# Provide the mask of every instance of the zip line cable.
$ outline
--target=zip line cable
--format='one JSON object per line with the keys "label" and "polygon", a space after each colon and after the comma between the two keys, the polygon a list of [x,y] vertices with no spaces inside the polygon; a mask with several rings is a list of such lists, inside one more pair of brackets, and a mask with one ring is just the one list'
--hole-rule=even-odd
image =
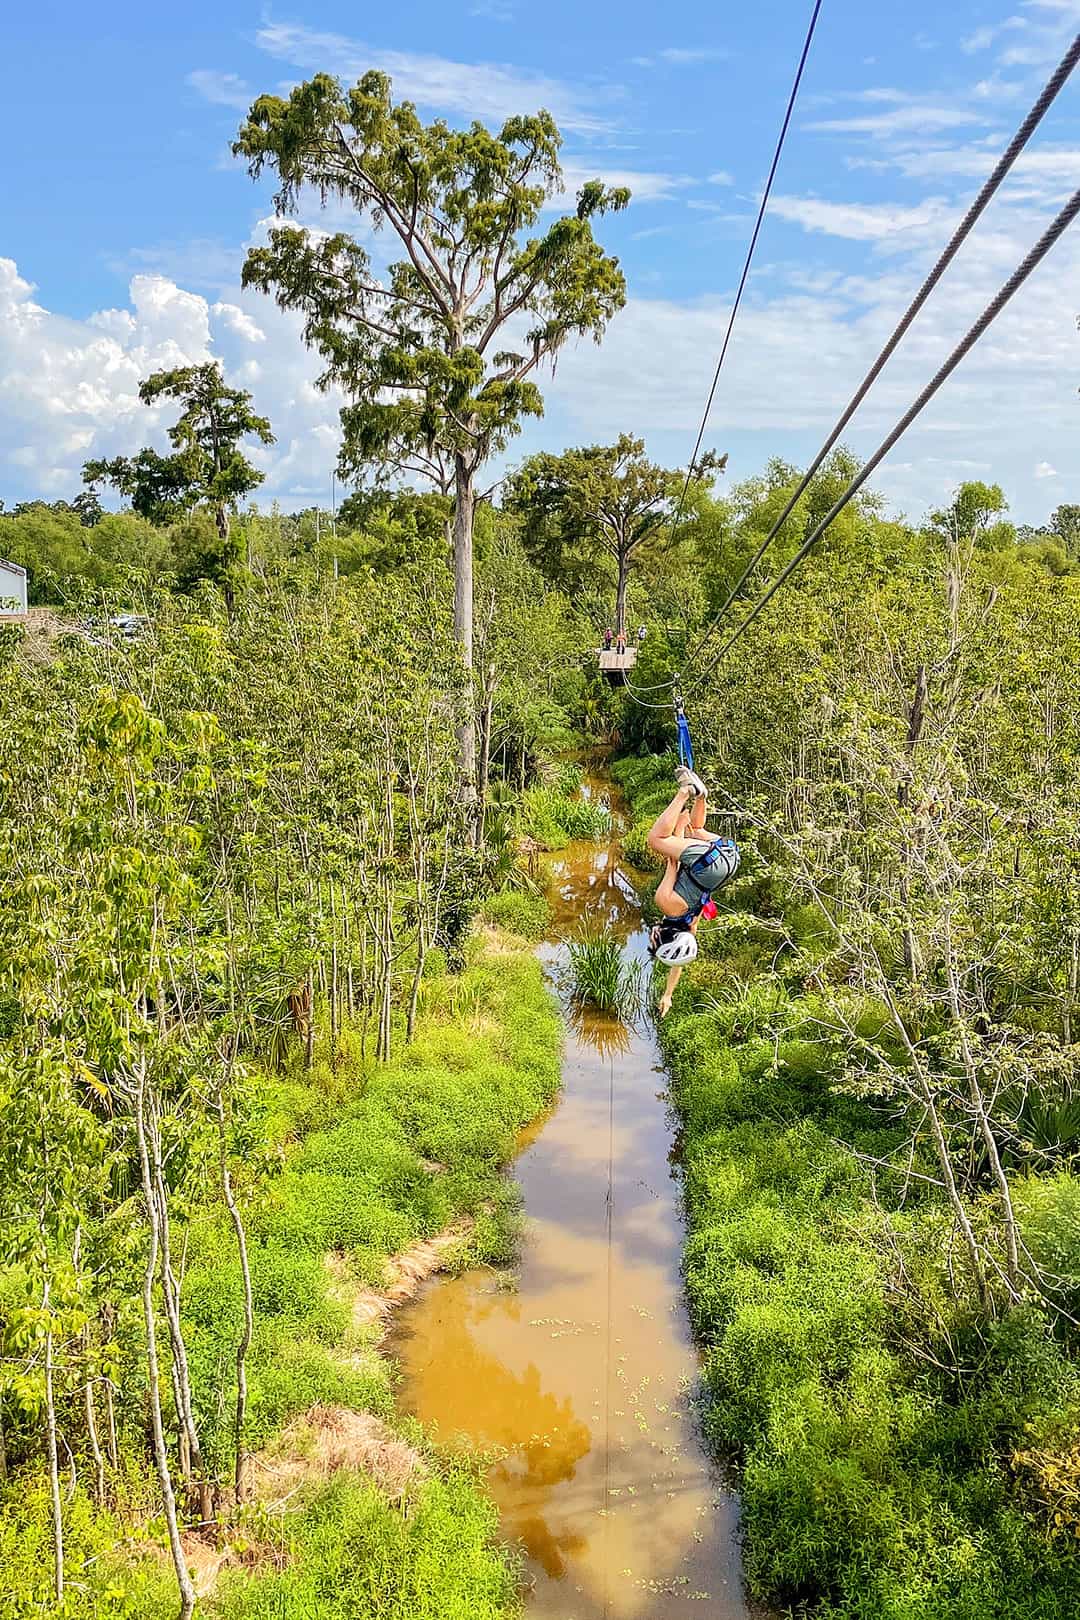
{"label": "zip line cable", "polygon": [[691,662],[726,615],[732,603],[748,581],[806,489],[914,321],[1075,68],[1080,58],[1080,38],[1078,34],[967,212],[910,305],[778,517],[712,621],[688,656]]}
{"label": "zip line cable", "polygon": [[[670,539],[674,539],[677,534],[703,441],[719,381],[769,201],[822,6],[824,0],[816,0],[811,16],[759,208],[702,418],[670,528]],[[666,704],[650,704],[636,697],[635,692],[659,689],[653,686],[637,688],[628,678],[625,684],[634,700],[644,707],[666,707]],[[675,683],[659,683],[664,686]]]}
{"label": "zip line cable", "polygon": [[685,479],[677,504],[671,528],[672,537],[677,531],[706,430],[712,406],[744,291],[792,116],[823,1],[816,0],[770,168],[715,371]]}
{"label": "zip line cable", "polygon": [[1080,193],[1078,189],[953,351],[933,378],[830,509],[819,522],[752,611],[721,646],[694,684],[695,690],[761,613],[770,600],[787,581],[809,552],[878,466],[1001,312],[1013,296],[1080,213]]}
{"label": "zip line cable", "polygon": [[[749,580],[806,489],[932,293],[1080,60],[1080,38],[1078,34],[992,171],[910,305],[784,507],[729,594],[685,659],[688,664],[698,655],[723,620],[734,601]],[[634,688],[634,693],[673,690],[679,681],[675,676],[665,681]]]}

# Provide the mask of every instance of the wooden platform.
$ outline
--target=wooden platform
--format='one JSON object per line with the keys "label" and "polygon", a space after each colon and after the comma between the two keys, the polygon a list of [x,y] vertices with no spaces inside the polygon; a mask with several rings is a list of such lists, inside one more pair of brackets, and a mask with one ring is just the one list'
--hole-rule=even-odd
{"label": "wooden platform", "polygon": [[635,648],[629,648],[624,652],[608,651],[597,649],[600,670],[611,684],[618,685],[625,684],[627,673],[634,668],[637,652]]}

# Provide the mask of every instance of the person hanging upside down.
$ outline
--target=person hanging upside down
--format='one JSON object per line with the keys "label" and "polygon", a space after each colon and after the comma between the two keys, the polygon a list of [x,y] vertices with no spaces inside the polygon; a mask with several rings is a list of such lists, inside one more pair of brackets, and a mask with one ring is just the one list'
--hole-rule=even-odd
{"label": "person hanging upside down", "polygon": [[650,932],[650,955],[670,967],[659,1005],[661,1018],[667,1014],[684,967],[695,959],[698,951],[696,929],[703,911],[715,915],[712,896],[739,868],[739,851],[731,839],[707,832],[707,790],[700,777],[684,765],[677,770],[678,792],[656,821],[648,834],[649,847],[667,859],[666,871],[654,898],[664,918]]}

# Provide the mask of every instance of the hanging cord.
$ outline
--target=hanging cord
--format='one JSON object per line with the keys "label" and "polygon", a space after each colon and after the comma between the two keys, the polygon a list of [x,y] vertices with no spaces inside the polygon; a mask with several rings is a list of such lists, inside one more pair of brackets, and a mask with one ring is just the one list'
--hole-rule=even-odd
{"label": "hanging cord", "polygon": [[721,659],[758,617],[765,607],[922,411],[962,360],[984,334],[1012,297],[1080,213],[1080,189],[1072,197],[956,347],[931,381],[862,468],[830,510],[819,522],[752,611],[725,642],[695,680],[694,687],[699,687]]}
{"label": "hanging cord", "polygon": [[706,404],[673,519],[670,533],[672,540],[677,532],[707,426],[709,417],[758,240],[784,145],[823,1],[816,0],[760,205]]}
{"label": "hanging cord", "polygon": [[787,519],[917,316],[1075,68],[1080,58],[1080,38],[1078,34],[976,197],[907,310],[784,507],[719,610],[687,656],[688,664],[695,658],[727,614]]}

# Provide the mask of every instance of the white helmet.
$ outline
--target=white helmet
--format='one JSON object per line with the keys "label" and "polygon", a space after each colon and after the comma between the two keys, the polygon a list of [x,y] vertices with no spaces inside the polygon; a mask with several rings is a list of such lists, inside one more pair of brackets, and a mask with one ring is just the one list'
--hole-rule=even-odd
{"label": "white helmet", "polygon": [[695,935],[690,930],[682,929],[673,936],[660,944],[656,952],[656,959],[668,965],[683,965],[693,961],[698,953],[698,945]]}

